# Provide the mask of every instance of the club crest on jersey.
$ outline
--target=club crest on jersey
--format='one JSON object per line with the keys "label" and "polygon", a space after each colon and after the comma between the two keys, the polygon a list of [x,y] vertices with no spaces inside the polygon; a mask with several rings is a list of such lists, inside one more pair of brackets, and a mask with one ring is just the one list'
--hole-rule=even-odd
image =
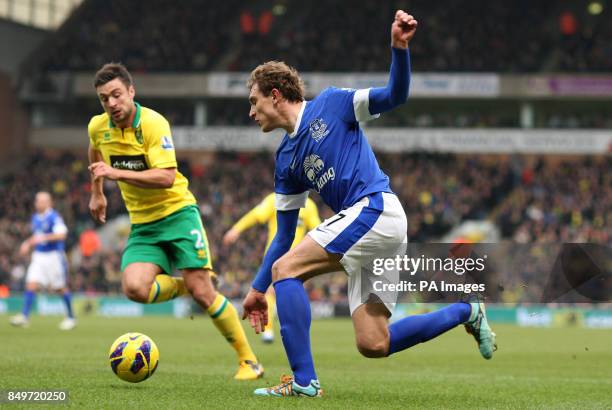
{"label": "club crest on jersey", "polygon": [[138,143],[142,145],[144,141],[143,140],[142,130],[139,128],[138,127],[135,131],[135,138]]}
{"label": "club crest on jersey", "polygon": [[329,134],[330,131],[327,129],[327,125],[321,117],[312,121],[309,125],[309,130],[312,138],[317,142],[318,142]]}
{"label": "club crest on jersey", "polygon": [[165,150],[173,150],[174,148],[172,141],[169,136],[163,136],[161,139],[161,148]]}
{"label": "club crest on jersey", "polygon": [[304,162],[303,166],[305,174],[309,180],[313,183],[317,175],[324,167],[324,162],[319,156],[315,154],[310,154],[312,155],[307,156]]}

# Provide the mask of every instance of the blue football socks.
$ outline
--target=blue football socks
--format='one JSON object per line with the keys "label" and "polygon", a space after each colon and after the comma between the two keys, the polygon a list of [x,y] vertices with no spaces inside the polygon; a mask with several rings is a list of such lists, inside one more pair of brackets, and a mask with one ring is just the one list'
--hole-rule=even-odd
{"label": "blue football socks", "polygon": [[313,379],[317,379],[311,352],[309,331],[311,323],[311,313],[309,301],[302,282],[294,277],[275,282],[274,286],[276,293],[277,313],[281,327],[280,331],[282,339],[294,377],[295,382],[301,386],[308,386]]}
{"label": "blue football socks", "polygon": [[28,290],[24,293],[24,303],[22,313],[26,318],[29,317],[30,312],[31,308],[36,296],[36,293],[32,291]]}
{"label": "blue football socks", "polygon": [[69,292],[65,292],[63,295],[63,300],[66,306],[67,317],[72,319],[73,317],[74,319],[73,312],[71,302],[71,293]]}
{"label": "blue football socks", "polygon": [[389,348],[389,355],[403,350],[415,345],[429,340],[465,322],[469,319],[471,311],[470,304],[461,302],[453,304],[436,311],[425,314],[410,316],[402,319],[394,323],[389,326],[390,339]]}

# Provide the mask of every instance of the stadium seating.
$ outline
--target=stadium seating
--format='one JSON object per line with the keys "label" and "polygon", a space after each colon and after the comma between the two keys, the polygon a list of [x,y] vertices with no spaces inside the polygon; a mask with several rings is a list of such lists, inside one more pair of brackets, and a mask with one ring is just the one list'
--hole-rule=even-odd
{"label": "stadium seating", "polygon": [[[75,18],[70,19],[45,47],[42,63],[43,70],[93,70],[109,59],[122,61],[136,71],[245,71],[268,59],[282,59],[306,71],[383,71],[387,70],[388,50],[380,46],[388,42],[387,23],[392,17],[398,2],[387,0],[367,3],[355,8],[349,0],[318,0],[315,8],[311,3],[285,2],[276,5],[262,0],[246,3],[230,0],[211,7],[205,0],[184,0],[182,8],[162,0],[130,2],[129,8],[120,0],[105,1],[85,1]],[[612,54],[608,40],[612,35],[609,7],[598,15],[589,15],[584,2],[576,0],[553,3],[542,0],[520,0],[512,3],[450,0],[442,8],[432,2],[412,1],[409,8],[422,23],[418,41],[413,44],[414,69],[420,71],[490,71],[494,72],[581,71],[609,71],[612,66]]]}

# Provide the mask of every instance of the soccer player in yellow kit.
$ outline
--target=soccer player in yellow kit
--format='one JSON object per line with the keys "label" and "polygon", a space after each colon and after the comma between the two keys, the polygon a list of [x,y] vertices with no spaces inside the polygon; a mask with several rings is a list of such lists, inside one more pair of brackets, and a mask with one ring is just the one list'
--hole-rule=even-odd
{"label": "soccer player in yellow kit", "polygon": [[[247,340],[235,307],[217,291],[211,279],[215,274],[212,270],[211,258],[207,239],[195,198],[188,188],[188,181],[178,170],[169,123],[161,114],[134,102],[135,91],[130,73],[122,64],[111,63],[105,65],[96,73],[94,83],[98,97],[105,112],[92,118],[88,126],[90,172],[92,176],[92,189],[89,207],[93,218],[100,223],[106,222],[106,199],[103,192],[103,178],[117,181],[130,216],[131,232],[122,257],[122,288],[127,297],[139,303],[156,303],[170,300],[189,292],[194,300],[207,311],[219,331],[238,354],[239,368],[234,379],[243,380],[257,379],[263,375],[263,368],[258,362]],[[171,276],[175,269],[181,270],[182,278]]]}
{"label": "soccer player in yellow kit", "polygon": [[[264,200],[247,213],[226,232],[223,239],[223,244],[227,246],[232,244],[240,237],[241,233],[258,224],[268,224],[268,234],[266,244],[266,251],[269,246],[276,233],[277,227],[275,201],[275,197],[274,193],[269,193]],[[312,199],[308,198],[305,207],[300,209],[296,231],[294,240],[291,246],[292,248],[300,242],[310,230],[316,228],[321,222],[317,207],[315,203]],[[274,339],[273,323],[276,312],[275,296],[271,286],[266,294],[268,302],[268,321],[262,334],[262,341],[265,343],[272,343]]]}

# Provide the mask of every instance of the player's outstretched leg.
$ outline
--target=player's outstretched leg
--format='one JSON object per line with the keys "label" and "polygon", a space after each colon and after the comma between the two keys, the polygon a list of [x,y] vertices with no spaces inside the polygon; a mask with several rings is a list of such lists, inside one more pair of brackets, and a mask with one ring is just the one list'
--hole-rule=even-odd
{"label": "player's outstretched leg", "polygon": [[310,334],[311,314],[309,302],[301,280],[293,278],[279,280],[274,283],[277,302],[277,310],[281,328],[282,341],[294,376],[282,376],[280,384],[272,387],[256,389],[253,394],[260,396],[282,397],[287,396],[318,397],[322,395],[322,390],[316,375],[310,347]]}
{"label": "player's outstretched leg", "polygon": [[206,270],[191,270],[187,269],[182,271],[185,278],[185,284],[195,300],[208,312],[215,326],[221,334],[234,349],[238,357],[239,363],[239,367],[237,372],[234,377],[237,380],[253,380],[262,377],[264,373],[264,368],[258,361],[252,350],[240,321],[238,314],[234,306],[221,294],[216,291],[214,286],[210,277],[210,271]]}
{"label": "player's outstretched leg", "polygon": [[274,321],[276,317],[276,298],[275,294],[273,290],[269,290],[266,294],[266,298],[268,305],[268,322],[265,327],[261,339],[263,343],[273,343],[275,335],[274,334]]}
{"label": "player's outstretched leg", "polygon": [[410,316],[393,323],[389,327],[389,348],[388,355],[399,352],[417,344],[430,340],[455,327],[460,324],[465,324],[466,328],[477,340],[481,353],[486,359],[490,359],[495,349],[495,335],[488,325],[484,310],[484,304],[459,302],[436,311],[425,314]]}
{"label": "player's outstretched leg", "polygon": [[497,350],[496,335],[489,326],[486,316],[485,304],[481,302],[474,302],[469,305],[471,305],[471,312],[470,317],[465,324],[466,331],[473,335],[479,347],[479,350],[482,356],[486,359],[491,359],[495,351]]}
{"label": "player's outstretched leg", "polygon": [[468,303],[460,302],[445,307],[436,311],[424,314],[409,316],[392,323],[389,327],[389,355],[404,350],[417,344],[425,342],[432,339],[453,328],[468,321],[470,317],[471,307]]}

